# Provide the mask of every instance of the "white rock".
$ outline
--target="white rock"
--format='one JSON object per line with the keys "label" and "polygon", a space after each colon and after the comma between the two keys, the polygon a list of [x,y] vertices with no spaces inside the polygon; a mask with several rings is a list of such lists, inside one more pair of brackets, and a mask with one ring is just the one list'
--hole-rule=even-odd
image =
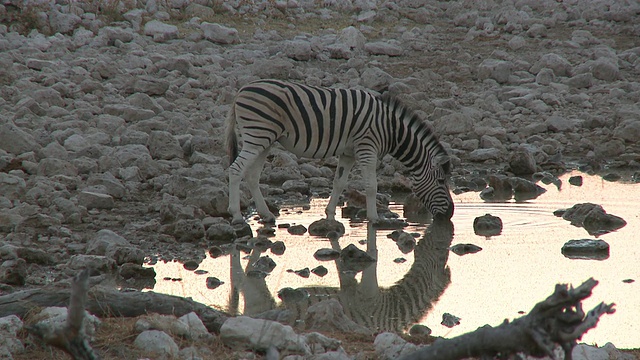
{"label": "white rock", "polygon": [[379,41],[377,42],[370,42],[365,44],[364,47],[365,51],[372,55],[400,56],[402,53],[402,48],[396,45],[383,41]]}
{"label": "white rock", "polygon": [[399,358],[419,350],[416,345],[407,342],[398,335],[393,333],[383,332],[376,336],[374,341],[374,345],[376,352],[380,359],[389,360]]}
{"label": "white rock", "polygon": [[87,191],[81,191],[78,195],[78,203],[88,209],[112,209],[115,205],[114,198],[110,195],[99,193]]}
{"label": "white rock", "polygon": [[570,76],[572,72],[572,67],[568,60],[560,55],[553,53],[549,53],[541,56],[540,60],[539,60],[531,67],[529,71],[534,74],[536,74],[543,68],[549,68],[553,70],[556,76]]}
{"label": "white rock", "polygon": [[489,78],[496,80],[499,83],[504,83],[508,82],[510,76],[511,76],[514,66],[512,62],[508,61],[492,59],[485,59],[478,67],[478,77],[482,80]]}
{"label": "white rock", "polygon": [[547,125],[548,129],[555,132],[570,132],[575,130],[575,125],[573,121],[557,115],[553,115],[545,120],[545,125]]}
{"label": "white rock", "polygon": [[26,184],[25,180],[17,176],[8,173],[0,172],[0,193],[4,197],[10,200],[22,199],[26,191]]}
{"label": "white rock", "polygon": [[60,175],[69,176],[73,177],[78,175],[78,171],[76,167],[71,163],[67,161],[59,159],[51,158],[43,158],[38,164],[37,170],[37,174],[41,176],[48,176]]}
{"label": "white rock", "polygon": [[467,133],[471,131],[473,126],[473,119],[460,112],[456,112],[448,115],[445,115],[439,118],[434,121],[434,128],[436,129],[436,133],[446,135],[451,135]]}
{"label": "white rock", "polygon": [[16,155],[22,154],[26,152],[38,150],[40,146],[35,140],[33,136],[14,124],[13,122],[2,119],[3,124],[0,125],[0,149]]}
{"label": "white rock", "polygon": [[153,20],[146,23],[144,27],[144,35],[152,36],[154,41],[159,42],[165,42],[165,41],[177,38],[179,33],[177,26],[163,23],[163,22],[157,20]]}
{"label": "white rock", "polygon": [[104,106],[104,113],[106,114],[120,117],[128,122],[134,122],[148,119],[156,115],[153,111],[145,109],[141,109],[127,104],[112,104]]}
{"label": "white rock", "polygon": [[615,60],[607,58],[598,58],[593,64],[592,69],[592,73],[595,78],[606,81],[614,81],[618,80],[620,76],[618,64]]}
{"label": "white rock", "polygon": [[369,89],[376,91],[381,91],[389,85],[393,79],[393,77],[381,69],[377,67],[371,67],[363,71],[361,77],[361,85]]}
{"label": "white rock", "polygon": [[233,44],[239,42],[239,38],[238,31],[234,28],[226,27],[219,24],[215,23],[202,22],[200,26],[201,29],[205,38],[206,39],[212,42],[220,44]]}
{"label": "white rock", "polygon": [[154,330],[147,330],[139,334],[135,339],[134,344],[138,349],[143,350],[146,354],[164,356],[177,357],[179,352],[179,348],[172,337],[162,331]]}
{"label": "white rock", "polygon": [[487,148],[483,149],[477,149],[472,151],[469,155],[469,160],[479,162],[489,160],[497,160],[501,158],[502,153],[499,149],[493,148]]}
{"label": "white rock", "polygon": [[637,119],[631,119],[625,120],[616,127],[614,131],[614,135],[625,140],[629,142],[636,143],[640,143],[640,113]]}
{"label": "white rock", "polygon": [[147,146],[152,157],[155,159],[169,160],[177,158],[179,159],[183,157],[184,153],[178,141],[171,133],[164,131],[152,131],[148,141]]}
{"label": "white rock", "polygon": [[285,55],[289,58],[300,61],[306,61],[310,60],[315,57],[311,45],[310,41],[300,40],[294,40],[292,41],[285,41],[283,46],[284,48]]}
{"label": "white rock", "polygon": [[111,247],[127,246],[131,246],[128,240],[109,229],[100,229],[96,234],[87,244],[87,249],[85,253],[95,255],[105,255]]}
{"label": "white rock", "polygon": [[82,150],[90,146],[90,143],[81,135],[77,134],[73,134],[64,141],[64,146],[67,150],[77,152]]}
{"label": "white rock", "polygon": [[537,83],[541,85],[548,85],[556,81],[555,76],[555,75],[552,69],[546,68],[542,68],[538,73],[536,76],[536,83]]}
{"label": "white rock", "polygon": [[307,344],[304,336],[296,334],[293,329],[289,326],[273,321],[252,318],[243,316],[226,319],[220,330],[220,337],[224,344],[232,348],[247,349],[265,350],[274,345],[279,350],[284,350],[294,354],[305,355],[311,354],[310,348]]}
{"label": "white rock", "polygon": [[74,14],[68,14],[62,13],[54,9],[53,9],[48,13],[49,19],[49,23],[53,32],[61,33],[64,34],[71,33],[82,20],[80,17]]}
{"label": "white rock", "polygon": [[521,36],[515,36],[508,41],[508,46],[513,50],[518,50],[524,47],[527,43],[526,39]]}
{"label": "white rock", "polygon": [[203,339],[212,338],[214,335],[210,334],[203,322],[195,312],[191,312],[184,315],[178,319],[178,320],[186,325],[188,329],[188,334],[189,338],[194,339]]}
{"label": "white rock", "polygon": [[[31,319],[31,322],[42,328],[52,332],[60,330],[66,325],[68,314],[68,309],[65,307],[48,307],[43,309]],[[97,317],[85,311],[85,316],[83,320],[83,327],[85,334],[91,338],[95,335],[96,329],[100,326],[101,322]]]}
{"label": "white rock", "polygon": [[352,50],[363,50],[366,42],[366,38],[365,37],[360,30],[352,26],[343,29],[338,37],[336,42],[339,43],[344,44]]}
{"label": "white rock", "polygon": [[18,331],[22,330],[23,326],[23,322],[15,315],[10,315],[0,319],[0,349],[4,349],[5,349],[5,354],[0,350],[0,358],[5,359],[11,359],[13,354],[18,354],[24,351],[24,346],[17,336]]}

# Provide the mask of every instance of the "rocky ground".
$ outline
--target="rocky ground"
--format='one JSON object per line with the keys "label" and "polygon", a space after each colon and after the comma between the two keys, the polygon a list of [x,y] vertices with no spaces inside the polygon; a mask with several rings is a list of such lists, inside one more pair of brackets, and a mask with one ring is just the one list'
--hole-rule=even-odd
{"label": "rocky ground", "polygon": [[[86,266],[98,273],[114,273],[125,286],[142,287],[131,279],[149,276],[142,263],[159,259],[199,260],[210,243],[234,236],[227,219],[227,159],[223,145],[225,115],[238,87],[258,78],[288,79],[314,85],[365,88],[375,92],[390,91],[430,121],[454,158],[453,186],[467,186],[469,178],[505,171],[509,176],[540,171],[559,172],[576,165],[592,171],[638,171],[640,162],[640,5],[630,0],[574,1],[442,1],[426,0],[372,1],[195,1],[81,2],[54,1],[28,2],[5,0],[0,7],[0,286],[1,293],[39,287],[68,278]],[[309,193],[327,194],[336,160],[310,161],[276,150],[266,166],[262,180],[271,202],[303,201]],[[400,163],[387,157],[379,169],[382,192],[406,190],[408,182]]]}

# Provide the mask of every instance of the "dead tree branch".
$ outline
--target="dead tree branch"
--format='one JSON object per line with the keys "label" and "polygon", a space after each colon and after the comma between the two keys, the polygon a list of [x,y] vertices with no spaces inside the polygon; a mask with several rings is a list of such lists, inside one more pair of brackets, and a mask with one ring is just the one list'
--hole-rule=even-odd
{"label": "dead tree branch", "polygon": [[[223,323],[229,316],[223,312],[186,298],[152,292],[121,292],[114,289],[101,286],[95,286],[89,290],[86,300],[86,310],[99,318],[114,317],[133,317],[153,313],[181,316],[194,311],[203,322],[208,330],[213,333],[218,333]],[[55,306],[65,307],[69,305],[71,290],[62,284],[56,284],[51,286],[35,289],[25,290],[5,295],[0,297],[0,317],[14,314],[22,319],[36,308]]]}
{"label": "dead tree branch", "polygon": [[99,358],[89,343],[89,341],[83,329],[83,323],[85,316],[85,307],[87,300],[89,270],[84,270],[73,279],[66,323],[65,327],[56,329],[50,325],[46,326],[35,325],[27,328],[30,332],[38,337],[43,339],[46,344],[59,348],[70,354],[74,360],[98,360]]}
{"label": "dead tree branch", "polygon": [[576,288],[563,284],[557,284],[554,293],[545,300],[535,305],[529,314],[510,323],[506,321],[498,327],[484,326],[471,333],[464,334],[456,338],[439,340],[428,346],[404,357],[400,360],[455,360],[472,357],[503,355],[522,353],[538,357],[549,356],[553,358],[553,350],[557,345],[561,346],[565,354],[565,360],[571,360],[571,353],[578,340],[590,329],[595,327],[600,317],[604,314],[611,314],[615,312],[614,305],[601,303],[585,315],[582,309],[581,301],[591,296],[593,288],[599,283],[592,278]]}

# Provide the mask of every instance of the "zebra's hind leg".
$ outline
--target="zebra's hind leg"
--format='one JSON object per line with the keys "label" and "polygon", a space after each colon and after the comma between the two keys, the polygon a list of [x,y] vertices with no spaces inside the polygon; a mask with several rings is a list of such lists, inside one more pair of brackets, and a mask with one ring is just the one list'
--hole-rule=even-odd
{"label": "zebra's hind leg", "polygon": [[265,161],[270,149],[270,147],[263,150],[256,158],[253,164],[250,165],[246,172],[245,178],[249,187],[251,193],[257,210],[261,217],[264,223],[271,223],[275,222],[275,216],[269,209],[264,198],[259,186],[260,174],[261,176]]}
{"label": "zebra's hind leg", "polygon": [[355,163],[355,157],[344,154],[340,156],[334,179],[333,187],[329,203],[325,209],[325,213],[328,220],[335,220],[336,207],[340,196],[345,189],[350,171]]}
{"label": "zebra's hind leg", "polygon": [[263,218],[274,218],[273,214],[269,211],[265,201],[259,189],[258,181],[267,155],[270,147],[262,148],[251,146],[246,143],[242,150],[229,168],[229,205],[228,210],[232,217],[232,223],[243,223],[244,219],[241,212],[240,205],[240,181],[245,177],[258,211]]}

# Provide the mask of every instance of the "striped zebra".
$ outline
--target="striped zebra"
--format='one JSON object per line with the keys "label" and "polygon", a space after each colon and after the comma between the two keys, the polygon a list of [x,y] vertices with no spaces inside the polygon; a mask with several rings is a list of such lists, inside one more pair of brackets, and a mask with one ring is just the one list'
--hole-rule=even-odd
{"label": "striped zebra", "polygon": [[[376,170],[377,160],[389,153],[408,167],[414,181],[414,191],[434,217],[452,218],[454,206],[446,181],[450,168],[450,158],[429,125],[395,99],[381,98],[363,90],[313,87],[276,80],[261,80],[249,84],[240,89],[229,112],[227,122],[227,143],[231,164],[229,170],[229,211],[235,224],[243,222],[240,206],[239,186],[242,178],[246,180],[258,212],[264,222],[273,222],[275,218],[267,206],[259,187],[259,179],[270,148],[277,141],[286,149],[299,157],[318,158],[339,157],[330,200],[325,211],[328,220],[334,220],[336,207],[339,197],[346,186],[349,173],[357,159],[361,167],[366,188],[367,218],[374,223],[378,218],[376,206],[377,183]],[[236,126],[244,143],[239,153]]]}
{"label": "striped zebra", "polygon": [[[236,280],[232,282],[244,296],[244,314],[250,316],[279,318],[290,324],[303,324],[307,315],[309,307],[323,300],[334,299],[340,302],[346,316],[356,323],[375,332],[384,331],[403,331],[421,320],[430,310],[449,285],[451,281],[450,269],[446,266],[453,234],[453,224],[448,220],[435,220],[427,229],[424,236],[417,244],[414,250],[414,262],[406,274],[395,284],[387,288],[378,286],[378,264],[373,264],[364,270],[359,282],[355,279],[354,275],[344,271],[341,261],[335,260],[340,283],[340,287],[324,287],[316,286],[301,288],[309,293],[309,297],[299,301],[284,301],[278,308],[264,279],[252,279],[245,277],[239,259],[232,259],[232,270]],[[367,227],[367,253],[377,259],[376,229],[369,223]],[[332,242],[332,246],[339,250],[338,240]],[[278,309],[287,309],[287,313],[274,312]],[[251,253],[254,261],[261,255]],[[246,269],[252,269],[250,261]],[[236,301],[234,310],[238,310]]]}

